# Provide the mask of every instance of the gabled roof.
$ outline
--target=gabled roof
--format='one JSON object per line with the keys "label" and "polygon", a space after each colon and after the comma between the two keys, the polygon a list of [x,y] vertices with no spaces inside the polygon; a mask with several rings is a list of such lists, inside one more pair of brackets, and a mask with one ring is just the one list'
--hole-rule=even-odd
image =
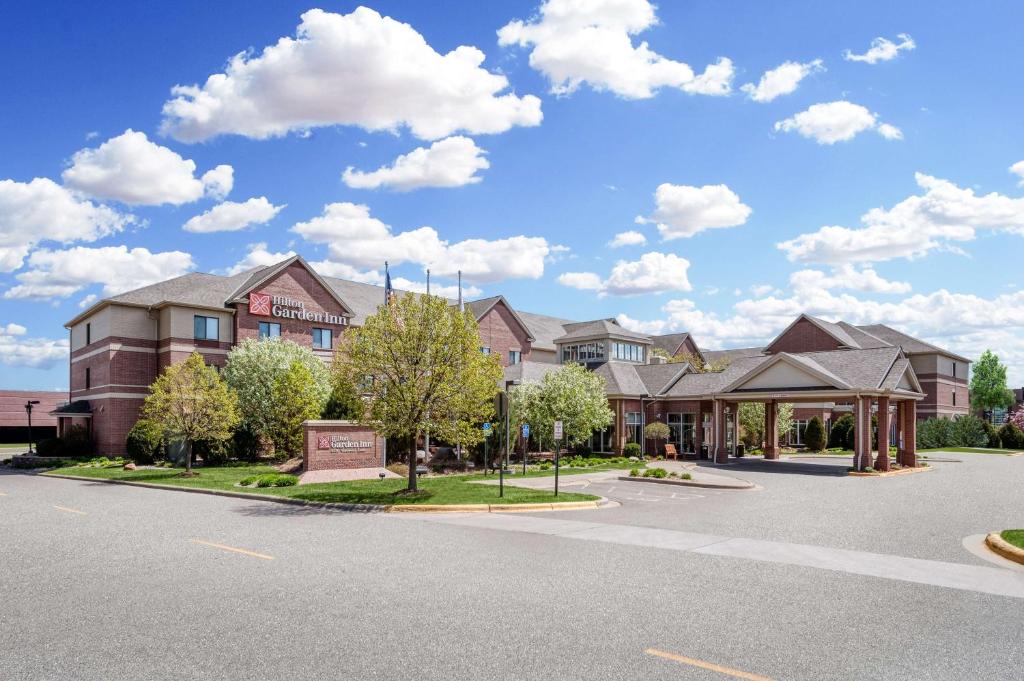
{"label": "gabled roof", "polygon": [[541,314],[519,311],[518,315],[527,325],[533,338],[532,349],[555,351],[556,347],[554,339],[561,336],[565,333],[564,325],[574,323],[570,320],[563,319]]}
{"label": "gabled roof", "polygon": [[[794,354],[783,352],[771,356],[767,361],[758,364],[745,373],[737,377],[722,388],[721,392],[729,392],[740,390],[754,379],[780,364],[786,364],[796,369],[800,374],[804,374],[826,385],[836,389],[847,390],[852,387],[849,383],[824,367],[807,354]],[[796,385],[779,385],[777,389],[796,388]]]}
{"label": "gabled roof", "polygon": [[321,285],[344,310],[343,316],[352,317],[354,313],[349,305],[327,281],[323,278],[299,255],[295,255],[274,265],[253,273],[248,279],[224,301],[225,305],[237,302],[244,302],[247,298],[248,294],[258,287],[266,283],[284,271],[293,264],[297,263],[307,270],[317,283]]}
{"label": "gabled roof", "polygon": [[765,347],[751,347],[749,348],[741,348],[716,350],[702,349],[701,353],[707,363],[714,363],[724,360],[730,362],[740,358],[760,356],[764,355]]}
{"label": "gabled roof", "polygon": [[565,334],[554,339],[554,343],[561,343],[610,337],[638,342],[645,344],[651,344],[650,336],[625,329],[614,320],[608,319],[602,319],[583,322],[564,324]]}
{"label": "gabled roof", "polygon": [[917,378],[908,358],[901,356],[896,360],[888,373],[879,386],[883,390],[903,391],[907,390],[920,393],[924,392]]}
{"label": "gabled roof", "polygon": [[965,362],[972,362],[969,359],[916,338],[882,324],[875,324],[871,325],[861,325],[856,328],[892,345],[900,346],[907,355],[936,353]]}
{"label": "gabled roof", "polygon": [[650,394],[646,386],[637,373],[636,369],[639,365],[617,362],[606,362],[593,368],[592,372],[605,378],[606,384],[605,392],[609,395],[646,396]]}
{"label": "gabled roof", "polygon": [[502,295],[464,303],[474,315],[475,319],[478,321],[484,317],[491,309],[500,304],[504,306],[510,313],[517,323],[527,335],[527,339],[532,343],[535,339],[530,328],[511,305],[507,301]]}
{"label": "gabled roof", "polygon": [[671,356],[677,355],[682,345],[689,339],[697,350],[697,354],[704,360],[703,353],[697,345],[689,332],[681,332],[668,334],[650,336],[650,339],[655,347],[662,349]]}
{"label": "gabled roof", "polygon": [[673,384],[692,369],[689,363],[688,362],[673,363],[638,365],[626,365],[633,366],[634,370],[647,389],[648,394],[655,395],[663,394],[669,390]]}
{"label": "gabled roof", "polygon": [[767,344],[766,349],[770,348],[786,335],[795,325],[804,320],[813,324],[837,341],[841,348],[859,348],[858,344],[840,324],[829,322],[807,314],[801,314],[788,325],[788,326]]}

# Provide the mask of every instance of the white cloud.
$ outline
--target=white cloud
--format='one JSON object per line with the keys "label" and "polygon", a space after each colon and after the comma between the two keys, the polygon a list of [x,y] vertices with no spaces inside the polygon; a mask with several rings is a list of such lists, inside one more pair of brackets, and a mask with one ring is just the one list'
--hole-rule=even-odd
{"label": "white cloud", "polygon": [[379,267],[385,260],[395,265],[406,262],[422,265],[441,277],[454,277],[460,269],[465,280],[469,282],[489,283],[512,278],[538,278],[543,275],[545,259],[556,249],[541,237],[516,236],[493,240],[469,239],[454,243],[442,240],[435,229],[427,226],[396,233],[387,224],[371,216],[367,205],[340,202],[326,205],[321,216],[293,225],[292,230],[311,242],[328,245],[330,260],[362,268]]}
{"label": "white cloud", "polygon": [[297,254],[294,251],[280,252],[272,252],[268,250],[268,246],[266,242],[259,242],[248,245],[248,251],[245,257],[222,273],[231,276],[258,267],[274,265]]}
{"label": "white cloud", "polygon": [[224,73],[212,74],[203,85],[175,86],[163,109],[162,131],[184,142],[202,141],[221,134],[237,134],[260,139],[331,125],[355,125],[371,131],[393,131],[405,126],[421,139],[437,139],[461,130],[476,134],[504,132],[515,125],[537,126],[542,118],[539,99],[531,95],[500,94],[510,86],[506,77],[480,67],[486,55],[475,47],[461,46],[442,56],[411,26],[383,16],[370,8],[360,7],[345,16],[313,8],[303,14],[295,38],[283,37],[256,56],[244,52],[232,57]]}
{"label": "white cloud", "polygon": [[640,232],[633,230],[630,230],[618,233],[607,245],[612,248],[618,248],[627,246],[642,245],[646,244],[646,237]]}
{"label": "white cloud", "polygon": [[877,37],[872,40],[870,48],[864,54],[855,54],[847,48],[843,55],[845,60],[873,64],[882,61],[888,61],[894,59],[900,51],[909,51],[916,48],[916,44],[909,34],[901,33],[896,38],[902,42],[896,43],[884,37]]}
{"label": "white cloud", "polygon": [[99,297],[95,294],[89,294],[84,297],[78,302],[78,307],[82,309],[87,308],[95,302]]}
{"label": "white cloud", "polygon": [[877,115],[860,105],[843,100],[832,102],[815,104],[789,118],[775,123],[774,127],[776,131],[788,132],[795,131],[806,138],[813,139],[819,144],[828,145],[850,140],[865,130],[874,129],[885,138],[891,140],[902,139],[902,132],[896,126],[879,122]]}
{"label": "white cloud", "polygon": [[633,37],[657,24],[654,6],[647,0],[596,0],[585,3],[574,0],[547,0],[539,8],[537,15],[527,21],[513,20],[498,31],[499,45],[531,48],[529,60],[531,66],[545,75],[551,86],[551,93],[566,95],[575,91],[585,82],[596,91],[608,91],[628,99],[651,98],[661,87],[674,87],[694,94],[729,95],[734,71],[731,60],[721,57],[698,77],[688,64],[667,58],[651,50],[645,41],[634,46]]}
{"label": "white cloud", "polygon": [[27,334],[27,329],[25,326],[12,322],[0,327],[0,332],[12,336],[21,336]]}
{"label": "white cloud", "polygon": [[938,248],[952,248],[952,242],[966,242],[976,238],[976,230],[983,229],[1014,233],[1024,236],[1024,198],[1012,198],[995,192],[978,197],[972,189],[962,188],[949,181],[918,173],[914,177],[923,194],[909,197],[889,209],[874,208],[860,218],[865,227],[822,226],[818,231],[802,234],[777,245],[791,261],[830,263],[873,262],[899,258],[916,258]]}
{"label": "white cloud", "polygon": [[[381,270],[377,269],[361,270],[345,263],[339,263],[328,260],[309,263],[320,275],[382,286],[385,278]],[[426,293],[426,282],[411,280],[407,278],[392,276],[392,285],[396,290],[422,293]],[[435,280],[431,282],[430,293],[452,299],[456,299],[458,295],[458,284],[440,284]],[[463,283],[462,290],[464,299],[479,296],[482,292],[481,288]]]}
{"label": "white cloud", "polygon": [[4,299],[32,299],[65,298],[93,284],[103,284],[103,294],[108,296],[166,280],[186,273],[195,267],[190,254],[179,251],[154,253],[145,248],[129,249],[124,245],[96,248],[78,247],[62,250],[35,250],[28,259],[28,269],[15,276],[19,283],[4,292]]}
{"label": "white cloud", "polygon": [[1014,174],[1018,175],[1021,179],[1019,183],[1021,187],[1024,186],[1024,159],[1010,166],[1009,171]]}
{"label": "white cloud", "polygon": [[68,362],[69,350],[69,341],[65,338],[58,339],[38,338],[26,338],[27,329],[19,325],[14,325],[17,332],[11,333],[10,324],[6,327],[0,327],[0,363],[9,366],[48,369]]}
{"label": "white cloud", "polygon": [[655,223],[663,239],[668,240],[691,236],[708,229],[733,227],[744,224],[752,212],[751,208],[741,202],[737,194],[724,184],[698,187],[664,183],[658,186],[655,193],[656,209],[650,217],[637,216],[635,220],[638,224]]}
{"label": "white cloud", "polygon": [[342,178],[346,185],[353,188],[370,189],[389,187],[399,191],[407,191],[428,187],[457,187],[480,182],[482,178],[476,174],[478,170],[488,169],[489,163],[484,156],[486,152],[477,146],[472,139],[462,136],[454,136],[435,142],[429,148],[421,147],[395,159],[391,166],[383,166],[372,172],[357,171],[351,166],[344,171]]}
{"label": "white cloud", "polygon": [[690,291],[692,287],[688,279],[687,272],[690,265],[689,261],[674,254],[666,254],[658,252],[650,252],[641,256],[639,260],[633,261],[620,260],[614,265],[608,279],[602,280],[597,274],[589,272],[568,272],[559,276],[558,281],[563,285],[583,290],[593,290],[598,292],[600,296],[611,295],[628,296],[632,295],[661,293],[668,291]]}
{"label": "white cloud", "polygon": [[8,179],[0,181],[0,272],[10,272],[20,268],[31,247],[46,241],[65,243],[77,241],[93,241],[118,232],[135,220],[133,216],[120,213],[112,208],[86,200],[47,178],[35,178],[31,182],[23,183]]}
{"label": "white cloud", "polygon": [[[847,263],[833,268],[830,274],[818,270],[806,269],[791,273],[789,279],[792,289],[799,293],[813,292],[824,289],[843,289],[874,293],[901,294],[910,292],[912,287],[908,282],[886,280],[872,268],[868,267],[859,270]],[[762,297],[773,290],[772,286],[765,290],[753,290],[755,296]]]}
{"label": "white cloud", "polygon": [[750,290],[754,296],[760,297],[766,295],[776,289],[775,287],[769,284],[761,284],[752,286]]}
{"label": "white cloud", "polygon": [[256,224],[265,224],[275,217],[286,205],[275,206],[265,197],[250,198],[244,202],[224,202],[199,215],[190,218],[182,227],[186,231],[197,233],[209,233],[241,230]]}
{"label": "white cloud", "polygon": [[745,84],[740,88],[753,101],[765,103],[773,100],[780,96],[792,93],[796,90],[802,80],[813,73],[820,72],[826,70],[821,59],[816,59],[810,62],[803,63],[788,61],[773,69],[765,72],[757,85],[751,83]]}
{"label": "white cloud", "polygon": [[200,178],[195,177],[196,165],[194,161],[185,159],[170,149],[151,142],[144,133],[128,129],[122,134],[108,140],[95,149],[81,149],[73,155],[70,166],[62,172],[62,177],[66,185],[96,197],[111,199],[134,205],[179,205],[195,201],[206,195],[222,199],[233,186],[233,170],[231,166],[221,165],[209,171]]}

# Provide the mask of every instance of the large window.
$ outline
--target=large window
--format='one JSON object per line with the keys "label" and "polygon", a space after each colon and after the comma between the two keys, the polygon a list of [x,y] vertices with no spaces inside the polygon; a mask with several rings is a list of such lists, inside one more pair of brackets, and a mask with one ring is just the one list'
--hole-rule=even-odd
{"label": "large window", "polygon": [[571,344],[562,345],[562,363],[597,361],[605,359],[605,346],[603,342],[589,342],[591,343]]}
{"label": "large window", "polygon": [[790,433],[790,444],[795,446],[796,445],[804,445],[804,437],[808,422],[808,420],[793,420],[792,423]]}
{"label": "large window", "polygon": [[332,349],[332,330],[320,328],[313,328],[312,332],[313,344],[313,349]]}
{"label": "large window", "polygon": [[508,353],[508,361],[509,365],[515,365],[521,363],[521,351],[517,350],[510,350]]}
{"label": "large window", "polygon": [[196,315],[194,318],[194,338],[200,340],[219,340],[219,320],[215,317],[209,317]]}
{"label": "large window", "polygon": [[626,433],[627,441],[631,442],[642,443],[642,425],[640,412],[627,412],[625,415]]}
{"label": "large window", "polygon": [[633,343],[612,342],[612,355],[613,359],[637,362],[645,362],[645,348],[641,345]]}
{"label": "large window", "polygon": [[91,388],[91,370],[88,366],[85,370],[85,389],[87,390]]}
{"label": "large window", "polygon": [[491,348],[487,346],[482,346],[481,345],[480,350],[483,355],[490,355],[491,353]]}
{"label": "large window", "polygon": [[614,451],[614,426],[609,426],[603,430],[595,431],[591,436],[590,441],[591,451],[599,453],[610,453]]}
{"label": "large window", "polygon": [[279,323],[267,322],[259,322],[259,338],[269,338],[280,337],[281,333],[281,326]]}

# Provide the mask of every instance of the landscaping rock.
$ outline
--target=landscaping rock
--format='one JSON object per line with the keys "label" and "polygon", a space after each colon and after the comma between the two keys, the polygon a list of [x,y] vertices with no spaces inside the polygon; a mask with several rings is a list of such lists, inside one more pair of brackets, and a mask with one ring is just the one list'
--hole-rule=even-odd
{"label": "landscaping rock", "polygon": [[131,462],[130,462],[123,464],[123,469],[131,471],[132,470],[136,470],[136,464]]}

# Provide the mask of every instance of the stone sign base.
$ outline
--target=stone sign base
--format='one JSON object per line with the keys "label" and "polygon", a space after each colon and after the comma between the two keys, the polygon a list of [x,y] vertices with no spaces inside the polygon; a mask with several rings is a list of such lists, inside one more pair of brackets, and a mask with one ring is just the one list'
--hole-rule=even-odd
{"label": "stone sign base", "polygon": [[304,439],[303,471],[309,471],[381,467],[385,466],[385,445],[384,438],[378,436],[373,429],[351,421],[337,420],[308,420],[303,423]]}

